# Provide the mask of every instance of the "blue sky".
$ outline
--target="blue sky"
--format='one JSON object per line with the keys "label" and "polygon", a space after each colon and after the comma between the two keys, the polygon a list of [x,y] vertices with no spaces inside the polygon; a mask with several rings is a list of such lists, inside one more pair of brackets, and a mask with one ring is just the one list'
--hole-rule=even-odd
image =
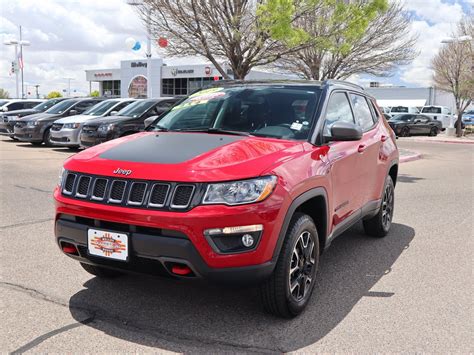
{"label": "blue sky", "polygon": [[[26,48],[24,53],[25,69],[25,81],[28,85],[41,84],[40,93],[65,89],[67,85],[65,78],[73,78],[71,85],[77,94],[87,94],[88,84],[85,79],[85,69],[118,68],[122,59],[140,58],[144,56],[144,52],[133,53],[125,47],[125,41],[129,36],[142,41],[146,38],[144,29],[134,10],[123,0],[0,0],[0,38],[2,42],[17,36],[19,23],[23,26],[25,39],[30,40],[32,45]],[[404,0],[405,8],[416,16],[410,30],[420,36],[417,47],[421,54],[410,65],[399,68],[391,78],[372,78],[363,75],[353,79],[363,84],[372,81],[414,87],[431,85],[430,61],[439,49],[441,40],[454,30],[458,21],[467,14],[473,15],[474,0]],[[12,46],[3,46],[0,55],[0,86],[14,94],[14,77],[8,74],[14,55]],[[164,56],[155,47],[153,55]],[[195,61],[195,59],[178,60],[182,63]]]}

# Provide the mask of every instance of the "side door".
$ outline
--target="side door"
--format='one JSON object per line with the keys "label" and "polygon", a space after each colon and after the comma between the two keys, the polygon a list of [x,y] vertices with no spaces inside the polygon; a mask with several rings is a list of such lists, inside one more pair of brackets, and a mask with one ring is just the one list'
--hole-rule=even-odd
{"label": "side door", "polygon": [[342,121],[355,123],[353,114],[347,93],[343,91],[337,91],[332,93],[329,99],[324,117],[323,134],[325,141],[328,141],[329,150],[327,157],[331,166],[330,175],[331,173],[333,210],[330,214],[333,216],[331,230],[338,227],[359,209],[356,199],[360,177],[358,167],[359,154],[358,149],[359,145],[358,141],[331,141],[331,127],[335,122]]}
{"label": "side door", "polygon": [[421,134],[426,134],[430,133],[432,125],[430,124],[430,120],[431,121],[429,117],[422,115],[417,115],[416,119],[418,120],[418,125],[420,133]]}
{"label": "side door", "polygon": [[355,200],[360,208],[361,208],[369,202],[375,200],[379,197],[376,192],[378,174],[376,174],[379,158],[379,154],[382,142],[382,138],[377,126],[377,122],[365,96],[355,93],[349,93],[350,100],[354,114],[356,124],[362,129],[363,133],[362,139],[358,143],[358,164],[357,168],[360,176],[359,187]]}

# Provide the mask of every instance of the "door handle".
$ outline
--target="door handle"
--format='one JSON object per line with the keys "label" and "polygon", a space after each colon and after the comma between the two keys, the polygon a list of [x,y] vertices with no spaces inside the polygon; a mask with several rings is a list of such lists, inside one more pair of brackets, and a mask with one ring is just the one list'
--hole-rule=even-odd
{"label": "door handle", "polygon": [[361,153],[365,151],[366,147],[367,146],[362,144],[358,146],[358,152]]}
{"label": "door handle", "polygon": [[384,142],[388,139],[388,136],[382,135],[381,137],[381,141]]}

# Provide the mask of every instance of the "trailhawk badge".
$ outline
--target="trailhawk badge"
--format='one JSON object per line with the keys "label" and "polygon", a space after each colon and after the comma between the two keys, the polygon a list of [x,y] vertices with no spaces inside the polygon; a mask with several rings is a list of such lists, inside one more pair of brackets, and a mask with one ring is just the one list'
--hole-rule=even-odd
{"label": "trailhawk badge", "polygon": [[123,175],[127,176],[131,174],[132,172],[132,170],[127,170],[119,168],[117,168],[117,169],[113,171],[113,174]]}

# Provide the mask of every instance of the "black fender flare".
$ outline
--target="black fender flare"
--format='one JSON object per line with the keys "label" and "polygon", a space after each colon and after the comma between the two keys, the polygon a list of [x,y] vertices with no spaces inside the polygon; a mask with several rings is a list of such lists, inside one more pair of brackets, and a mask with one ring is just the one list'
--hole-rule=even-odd
{"label": "black fender flare", "polygon": [[280,254],[281,249],[286,236],[287,231],[291,220],[297,208],[307,201],[315,197],[319,196],[323,197],[326,205],[326,229],[324,237],[326,240],[327,236],[328,216],[328,202],[326,189],[322,187],[317,187],[303,193],[293,200],[286,212],[285,217],[283,222],[279,233],[277,242],[272,257],[272,261],[276,263]]}

